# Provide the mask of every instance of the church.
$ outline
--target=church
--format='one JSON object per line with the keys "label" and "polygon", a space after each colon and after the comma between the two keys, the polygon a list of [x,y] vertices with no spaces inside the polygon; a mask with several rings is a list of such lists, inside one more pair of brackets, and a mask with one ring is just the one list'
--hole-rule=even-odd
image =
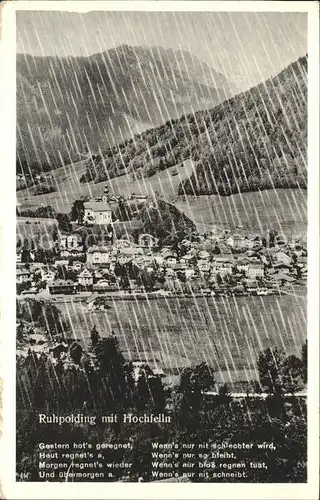
{"label": "church", "polygon": [[84,223],[88,225],[104,225],[112,223],[112,210],[109,204],[108,199],[108,189],[106,185],[102,198],[97,198],[91,199],[84,203]]}

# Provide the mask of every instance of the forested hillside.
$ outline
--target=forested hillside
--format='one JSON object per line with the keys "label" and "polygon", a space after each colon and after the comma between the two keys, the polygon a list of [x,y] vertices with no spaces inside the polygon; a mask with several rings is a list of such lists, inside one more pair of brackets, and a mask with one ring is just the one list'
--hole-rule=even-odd
{"label": "forested hillside", "polygon": [[81,182],[93,181],[98,182],[129,173],[135,178],[141,179],[153,175],[157,172],[179,164],[186,159],[192,159],[194,166],[194,173],[180,184],[179,194],[219,194],[223,195],[269,188],[306,188],[307,184],[307,55],[292,64],[276,76],[244,93],[220,104],[212,109],[189,114],[168,122],[154,129],[146,131],[134,138],[106,150],[104,154],[89,162],[86,173],[82,176]]}
{"label": "forested hillside", "polygon": [[226,78],[186,51],[175,51],[158,47],[147,47],[122,45],[88,57],[36,57],[26,54],[17,54],[17,171],[34,177],[38,173],[54,169],[80,159],[88,152],[98,152],[144,130],[191,111],[211,107],[234,94]]}

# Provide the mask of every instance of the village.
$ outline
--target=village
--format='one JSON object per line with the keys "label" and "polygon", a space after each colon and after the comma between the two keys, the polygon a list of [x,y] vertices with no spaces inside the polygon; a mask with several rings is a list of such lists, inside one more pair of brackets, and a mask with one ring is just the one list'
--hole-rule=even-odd
{"label": "village", "polygon": [[194,238],[185,239],[174,245],[159,245],[159,240],[150,234],[140,233],[135,243],[130,236],[117,238],[112,230],[112,207],[107,189],[100,198],[91,199],[84,203],[84,225],[106,228],[102,243],[84,244],[83,238],[78,231],[64,232],[60,230],[50,260],[41,249],[18,248],[16,256],[17,270],[16,275],[17,295],[46,297],[75,295],[88,297],[90,307],[103,307],[106,302],[102,299],[110,294],[114,298],[148,298],[205,295],[264,295],[286,293],[293,287],[305,287],[307,282],[307,252],[305,243],[299,239],[289,240],[269,229],[261,234],[247,234],[241,227],[236,234],[225,228],[213,227]]}

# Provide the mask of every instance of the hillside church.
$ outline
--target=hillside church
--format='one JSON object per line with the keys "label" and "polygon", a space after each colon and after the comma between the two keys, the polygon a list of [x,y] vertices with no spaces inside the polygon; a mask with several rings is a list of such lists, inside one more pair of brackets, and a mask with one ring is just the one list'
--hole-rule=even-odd
{"label": "hillside church", "polygon": [[102,198],[94,198],[84,203],[84,223],[90,225],[101,225],[110,224],[112,221],[112,210],[109,204],[108,199],[108,189],[106,185]]}

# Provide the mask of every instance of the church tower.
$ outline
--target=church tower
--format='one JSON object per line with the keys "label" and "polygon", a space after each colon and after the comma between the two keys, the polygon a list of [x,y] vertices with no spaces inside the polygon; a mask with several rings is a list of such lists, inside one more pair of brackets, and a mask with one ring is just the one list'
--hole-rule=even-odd
{"label": "church tower", "polygon": [[104,202],[108,202],[109,196],[109,188],[106,184],[103,192],[102,201]]}

